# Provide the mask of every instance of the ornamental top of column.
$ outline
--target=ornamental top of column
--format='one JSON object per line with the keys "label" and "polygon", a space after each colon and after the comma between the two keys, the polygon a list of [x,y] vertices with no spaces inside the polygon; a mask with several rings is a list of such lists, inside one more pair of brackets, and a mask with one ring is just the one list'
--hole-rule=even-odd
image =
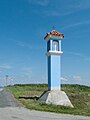
{"label": "ornamental top of column", "polygon": [[61,33],[55,30],[51,30],[53,31],[48,32],[44,38],[44,39],[48,41],[50,38],[59,40],[63,38],[64,38],[64,34]]}

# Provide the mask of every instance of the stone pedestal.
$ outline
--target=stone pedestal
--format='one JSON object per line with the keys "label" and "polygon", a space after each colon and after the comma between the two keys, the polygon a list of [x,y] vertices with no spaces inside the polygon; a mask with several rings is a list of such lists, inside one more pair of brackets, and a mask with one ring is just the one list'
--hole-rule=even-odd
{"label": "stone pedestal", "polygon": [[44,102],[48,104],[52,104],[64,106],[73,107],[73,106],[68,97],[64,91],[62,91],[56,90],[58,91],[54,90],[56,91],[52,90],[51,91],[47,91],[42,94],[39,99],[39,101],[40,101]]}

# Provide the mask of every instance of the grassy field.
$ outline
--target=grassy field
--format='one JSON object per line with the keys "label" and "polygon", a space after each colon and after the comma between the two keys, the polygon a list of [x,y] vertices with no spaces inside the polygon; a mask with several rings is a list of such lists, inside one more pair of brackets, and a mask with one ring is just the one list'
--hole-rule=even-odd
{"label": "grassy field", "polygon": [[47,85],[45,84],[31,84],[27,85],[19,85],[9,86],[5,89],[9,89],[13,94],[26,108],[31,109],[43,111],[47,111],[59,113],[65,113],[70,114],[85,115],[90,116],[90,87],[78,85],[62,85],[62,90],[64,90],[67,94],[69,98],[74,106],[74,108],[71,108],[62,106],[58,106],[50,104],[48,105],[44,103],[42,103],[38,101],[37,100],[40,95],[45,91],[47,90]]}

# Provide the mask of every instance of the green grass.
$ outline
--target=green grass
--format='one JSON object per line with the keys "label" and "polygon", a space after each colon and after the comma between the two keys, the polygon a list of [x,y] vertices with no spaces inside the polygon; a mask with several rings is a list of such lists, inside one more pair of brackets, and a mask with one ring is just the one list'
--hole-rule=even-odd
{"label": "green grass", "polygon": [[[58,106],[50,104],[48,105],[44,103],[37,101],[36,98],[40,96],[43,92],[47,90],[47,88],[48,88],[46,84],[31,84],[27,85],[19,85],[9,86],[5,89],[9,89],[14,94],[15,98],[16,98],[21,101],[26,108],[37,110],[43,111],[47,111],[59,113],[63,113],[79,115],[85,115],[90,116],[90,87],[86,86],[76,85],[62,85],[62,90],[64,90],[67,94],[69,98],[74,106],[74,108],[71,108],[62,106]],[[30,99],[31,98],[33,99]]]}

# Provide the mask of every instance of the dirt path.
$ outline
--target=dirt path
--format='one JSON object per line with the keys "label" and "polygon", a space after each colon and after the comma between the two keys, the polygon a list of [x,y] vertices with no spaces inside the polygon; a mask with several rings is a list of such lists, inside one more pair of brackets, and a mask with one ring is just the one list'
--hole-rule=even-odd
{"label": "dirt path", "polygon": [[10,91],[8,91],[4,89],[3,88],[0,92],[0,108],[5,107],[11,106],[12,107],[19,107],[20,105],[20,104],[13,96]]}

